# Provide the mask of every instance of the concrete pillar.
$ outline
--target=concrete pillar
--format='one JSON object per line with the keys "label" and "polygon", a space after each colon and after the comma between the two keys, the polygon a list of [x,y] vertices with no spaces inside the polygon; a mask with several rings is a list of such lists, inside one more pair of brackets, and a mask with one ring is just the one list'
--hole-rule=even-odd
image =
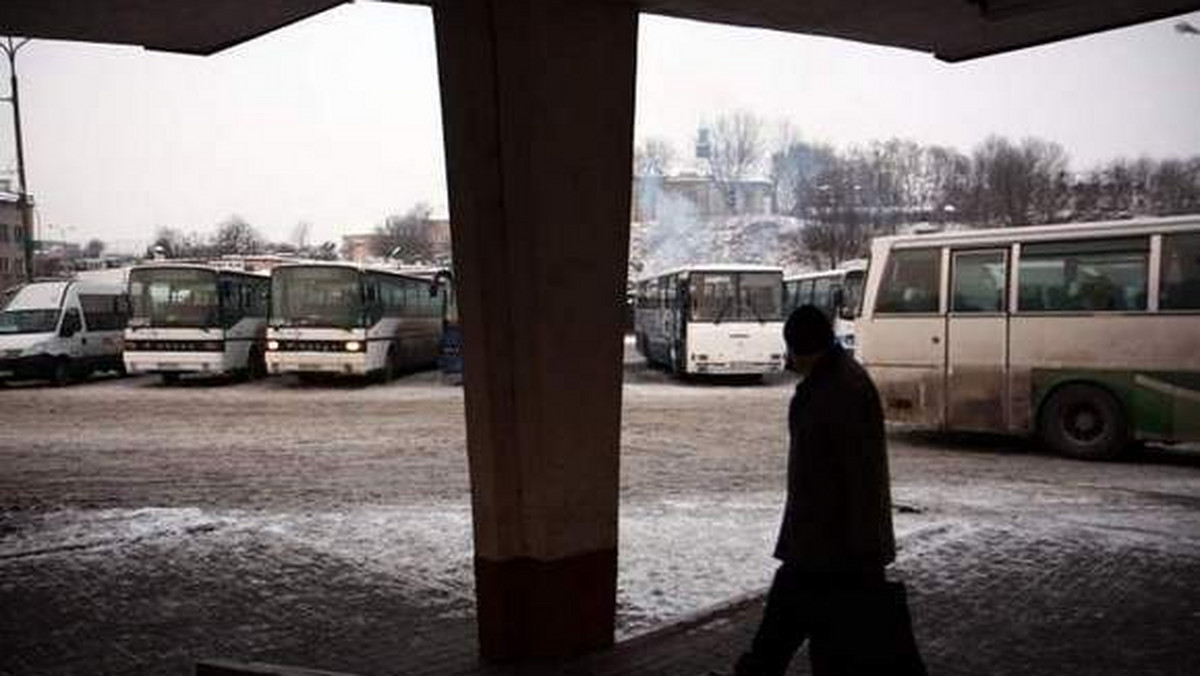
{"label": "concrete pillar", "polygon": [[611,645],[615,610],[622,324],[627,269],[636,57],[637,14],[633,6],[609,0],[440,0],[434,3],[456,274],[463,327],[468,451],[472,489],[479,634],[483,658],[495,661],[564,657]]}

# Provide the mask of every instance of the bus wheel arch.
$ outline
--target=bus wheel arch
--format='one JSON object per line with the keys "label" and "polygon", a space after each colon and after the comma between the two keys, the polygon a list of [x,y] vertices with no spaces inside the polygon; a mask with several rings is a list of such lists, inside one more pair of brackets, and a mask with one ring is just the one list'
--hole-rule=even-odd
{"label": "bus wheel arch", "polygon": [[1111,388],[1096,382],[1084,380],[1072,380],[1059,383],[1042,398],[1037,415],[1037,434],[1042,443],[1057,453],[1070,457],[1092,460],[1105,460],[1117,458],[1128,450],[1131,442],[1129,416],[1123,401]]}

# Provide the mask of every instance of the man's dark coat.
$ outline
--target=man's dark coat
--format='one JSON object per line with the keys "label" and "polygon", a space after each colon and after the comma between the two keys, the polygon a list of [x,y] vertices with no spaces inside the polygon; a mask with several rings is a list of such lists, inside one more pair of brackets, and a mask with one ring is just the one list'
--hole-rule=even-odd
{"label": "man's dark coat", "polygon": [[802,570],[834,573],[855,570],[880,570],[895,559],[895,552],[883,416],[878,392],[863,368],[837,345],[824,354],[797,387],[789,408],[790,441],[787,503],[774,556]]}

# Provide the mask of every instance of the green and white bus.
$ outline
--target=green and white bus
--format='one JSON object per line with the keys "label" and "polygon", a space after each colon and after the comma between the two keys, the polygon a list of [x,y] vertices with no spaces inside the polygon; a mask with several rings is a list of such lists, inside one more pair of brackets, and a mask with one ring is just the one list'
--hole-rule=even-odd
{"label": "green and white bus", "polygon": [[929,428],[1038,435],[1051,449],[1080,458],[1114,458],[1139,441],[1190,441],[1200,439],[1200,216],[1178,217],[889,237],[873,241],[862,314],[856,324],[859,354],[878,384],[888,419]]}

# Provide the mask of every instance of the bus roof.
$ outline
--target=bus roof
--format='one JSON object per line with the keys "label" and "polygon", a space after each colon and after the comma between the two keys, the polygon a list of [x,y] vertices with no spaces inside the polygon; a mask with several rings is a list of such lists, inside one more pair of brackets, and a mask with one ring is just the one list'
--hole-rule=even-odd
{"label": "bus roof", "polygon": [[206,271],[221,274],[230,274],[261,278],[269,277],[269,273],[265,271],[249,271],[232,269],[225,267],[193,262],[183,262],[157,261],[138,265],[131,267],[130,272],[152,269],[188,269]]}
{"label": "bus roof", "polygon": [[798,273],[785,276],[784,281],[788,282],[801,280],[843,276],[851,272],[864,272],[867,268],[867,259],[854,259],[844,262],[836,268],[827,270]]}
{"label": "bus roof", "polygon": [[709,264],[695,264],[675,267],[655,274],[640,277],[637,281],[645,281],[662,277],[694,272],[701,273],[731,273],[740,272],[763,273],[783,273],[782,267],[756,264],[720,263],[711,263]]}
{"label": "bus roof", "polygon": [[949,246],[981,246],[1019,242],[1052,241],[1076,239],[1088,239],[1145,235],[1160,233],[1200,231],[1200,214],[1170,217],[1128,219],[1123,220],[1050,225],[1027,226],[879,237],[875,239],[875,246],[898,249]]}
{"label": "bus roof", "polygon": [[425,273],[414,269],[408,271],[344,261],[309,261],[283,264],[272,267],[272,271],[302,268],[330,268],[350,270],[360,272],[382,274],[425,282],[430,282],[432,278]]}

